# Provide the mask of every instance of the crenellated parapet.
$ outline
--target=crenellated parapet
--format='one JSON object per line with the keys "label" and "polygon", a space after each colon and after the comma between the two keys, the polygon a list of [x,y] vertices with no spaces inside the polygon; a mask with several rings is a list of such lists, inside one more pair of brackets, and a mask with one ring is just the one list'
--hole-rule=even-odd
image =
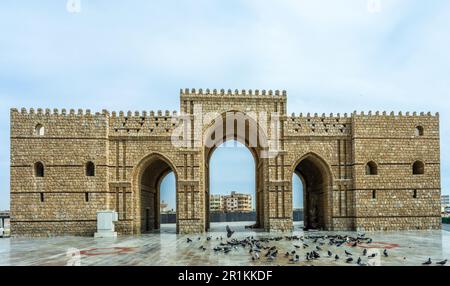
{"label": "crenellated parapet", "polygon": [[90,109],[77,109],[79,110],[71,109],[64,109],[66,108],[61,109],[53,108],[55,109],[45,108],[46,109],[40,108],[28,108],[30,109],[25,108],[21,108],[20,111],[16,108],[11,108],[11,115],[34,116],[42,117],[47,116],[65,116],[72,117],[76,116],[81,117],[79,116],[94,117],[104,117],[109,114],[105,109],[101,112],[97,112],[93,113]]}
{"label": "crenellated parapet", "polygon": [[179,120],[177,111],[134,111],[136,112],[129,111],[109,112],[107,109],[100,112],[93,112],[89,109],[84,110],[82,109],[64,109],[20,108],[22,109],[11,108],[11,123],[14,127],[12,130],[12,136],[35,136],[37,126],[43,126],[45,130],[43,137],[68,137],[72,136],[95,137],[113,136],[154,135],[170,135],[173,130],[178,124]]}
{"label": "crenellated parapet", "polygon": [[387,112],[389,111],[374,111],[376,112],[368,111],[369,112],[359,111],[361,112],[354,111],[352,114],[353,117],[365,117],[378,116],[376,117],[382,116],[388,118],[399,117],[399,118],[403,117],[407,117],[411,118],[416,117],[439,117],[439,113],[438,112],[434,113],[430,112],[406,112],[404,113],[400,111],[397,112],[393,111]]}
{"label": "crenellated parapet", "polygon": [[328,115],[324,114],[319,115],[317,112],[313,114],[309,113],[305,114],[301,113],[298,116],[294,113],[286,120],[288,135],[293,136],[340,136],[349,135],[351,130],[351,119],[346,113],[342,115],[338,113],[337,115],[331,114]]}
{"label": "crenellated parapet", "polygon": [[[29,109],[23,108],[20,109],[12,108],[10,112],[11,122],[11,138],[17,137],[46,138],[50,137],[57,138],[107,138],[108,115],[106,112],[93,112],[89,109],[83,110],[68,109],[30,108]],[[46,131],[39,134],[38,127]]]}
{"label": "crenellated parapet", "polygon": [[187,89],[180,89],[180,95],[183,99],[183,97],[200,97],[204,96],[235,97],[245,97],[249,98],[253,97],[282,98],[286,98],[287,94],[286,90],[268,90],[262,89],[264,90],[254,89],[256,90],[248,89],[243,89],[241,90],[237,89],[231,90],[233,89],[226,89],[228,90],[223,89],[217,90],[219,89],[197,89],[193,88],[191,89],[185,88]]}
{"label": "crenellated parapet", "polygon": [[[392,111],[360,112],[353,111],[352,116],[352,136],[355,138],[383,138],[387,139],[392,138],[402,138],[406,139],[417,138],[439,138],[439,113],[423,112],[396,112]],[[423,135],[417,136],[418,130],[422,130]]]}
{"label": "crenellated parapet", "polygon": [[124,111],[116,112],[112,112],[109,119],[110,133],[111,136],[139,136],[145,135],[149,136],[154,135],[170,136],[172,132],[179,124],[179,117],[177,111],[163,111],[159,110],[157,111],[143,111],[141,112],[137,111],[133,112],[129,111],[125,113]]}
{"label": "crenellated parapet", "polygon": [[[309,113],[297,115],[294,113],[286,119],[287,129],[287,135],[292,136],[343,136],[352,134],[352,126],[355,126],[354,132],[366,132],[369,130],[375,130],[380,133],[393,132],[406,132],[413,133],[415,127],[421,126],[425,127],[437,134],[438,132],[439,113],[423,112],[395,112],[379,111],[357,112],[355,111],[349,114],[346,113],[328,114]],[[394,125],[398,125],[404,128],[389,128]],[[368,123],[371,125],[369,129]]]}

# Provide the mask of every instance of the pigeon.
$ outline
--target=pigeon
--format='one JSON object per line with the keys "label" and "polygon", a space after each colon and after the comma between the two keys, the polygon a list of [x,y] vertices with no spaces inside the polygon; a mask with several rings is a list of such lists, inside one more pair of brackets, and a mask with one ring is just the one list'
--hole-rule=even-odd
{"label": "pigeon", "polygon": [[366,256],[367,254],[367,249],[364,249],[363,252],[363,256]]}
{"label": "pigeon", "polygon": [[294,263],[299,261],[300,260],[299,255],[296,255],[288,261],[293,262],[294,262]]}
{"label": "pigeon", "polygon": [[335,260],[339,260],[339,257],[336,253],[335,258]]}
{"label": "pigeon", "polygon": [[316,246],[316,248],[319,252],[320,251],[322,250],[323,249],[318,246]]}
{"label": "pigeon", "polygon": [[285,257],[289,257],[290,253],[289,255],[289,252],[286,252],[285,255]]}
{"label": "pigeon", "polygon": [[320,256],[317,252],[313,250],[312,252],[313,258],[313,259],[317,259],[321,257]]}
{"label": "pigeon", "polygon": [[309,261],[313,258],[310,258],[310,254],[308,251],[306,254],[306,260]]}
{"label": "pigeon", "polygon": [[372,258],[373,258],[377,256],[377,253],[373,253],[367,257]]}
{"label": "pigeon", "polygon": [[272,261],[275,260],[276,257],[272,256],[268,256],[267,259],[268,261]]}
{"label": "pigeon", "polygon": [[331,257],[332,255],[332,253],[329,249],[328,251],[328,256]]}
{"label": "pigeon", "polygon": [[203,246],[201,246],[198,248],[204,251],[206,251],[206,248]]}
{"label": "pigeon", "polygon": [[431,258],[428,258],[428,260],[421,264],[424,265],[428,265],[432,264]]}
{"label": "pigeon", "polygon": [[348,256],[352,256],[352,253],[351,253],[346,250],[345,249],[345,254]]}
{"label": "pigeon", "polygon": [[362,261],[360,256],[357,261],[357,264],[360,265]]}
{"label": "pigeon", "polygon": [[189,238],[187,238],[187,243],[189,243],[193,241]]}
{"label": "pigeon", "polygon": [[383,254],[385,257],[388,257],[388,253],[386,249],[384,249]]}
{"label": "pigeon", "polygon": [[299,248],[301,247],[297,245],[294,245],[294,247],[298,249]]}
{"label": "pigeon", "polygon": [[352,247],[356,247],[357,245],[357,241],[356,241],[350,246]]}
{"label": "pigeon", "polygon": [[354,260],[352,259],[354,258],[350,257],[346,259],[346,263],[350,263]]}
{"label": "pigeon", "polygon": [[447,263],[447,259],[445,259],[445,260],[437,262],[436,264],[441,265],[445,265]]}
{"label": "pigeon", "polygon": [[235,231],[232,231],[228,225],[226,227],[227,234],[227,238],[230,238],[233,234]]}

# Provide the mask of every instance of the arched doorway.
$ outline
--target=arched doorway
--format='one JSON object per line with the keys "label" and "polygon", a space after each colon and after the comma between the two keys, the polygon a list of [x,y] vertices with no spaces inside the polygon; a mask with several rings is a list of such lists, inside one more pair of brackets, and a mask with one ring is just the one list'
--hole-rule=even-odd
{"label": "arched doorway", "polygon": [[293,215],[292,220],[293,218],[294,229],[300,229],[304,227],[304,185],[302,178],[297,172],[293,172],[292,177],[292,203]]}
{"label": "arched doorway", "polygon": [[[161,184],[164,178],[169,174],[173,172],[176,181],[177,176],[174,168],[170,161],[161,155],[157,154],[152,154],[144,159],[140,165],[139,169],[138,182],[139,191],[138,194],[138,205],[137,209],[140,219],[140,225],[137,226],[141,233],[150,232],[154,230],[160,229],[161,219]],[[175,202],[176,200],[176,186],[175,188]],[[178,232],[178,225],[177,223],[176,231]],[[178,209],[176,205],[174,209]]]}
{"label": "arched doorway", "polygon": [[263,175],[266,168],[267,161],[263,154],[267,153],[268,147],[267,138],[264,132],[253,118],[239,111],[229,111],[214,119],[211,124],[204,132],[205,135],[204,140],[205,183],[205,230],[208,231],[210,227],[210,162],[212,155],[218,146],[230,140],[236,141],[248,148],[254,159],[255,167],[254,177],[255,183],[255,189],[254,194],[256,217],[256,224],[249,226],[253,228],[264,228],[265,216],[265,200],[264,196],[265,184],[267,177]]}
{"label": "arched doorway", "polygon": [[159,187],[159,201],[160,205],[159,209],[160,215],[160,227],[161,231],[174,233],[176,230],[177,215],[176,210],[176,203],[177,199],[176,194],[176,185],[175,174],[171,171],[162,177]]}
{"label": "arched doorway", "polygon": [[226,222],[230,222],[238,229],[244,226],[256,226],[256,188],[255,171],[256,167],[254,155],[252,154],[251,149],[235,140],[229,140],[212,150],[208,164],[209,176],[209,197],[210,202],[206,206],[209,212],[209,217],[210,225],[214,226],[221,227],[220,223]]}
{"label": "arched doorway", "polygon": [[294,173],[300,177],[303,187],[303,206],[304,228],[307,229],[329,229],[330,223],[331,206],[330,199],[331,178],[329,166],[318,156],[312,153],[303,157],[295,164]]}

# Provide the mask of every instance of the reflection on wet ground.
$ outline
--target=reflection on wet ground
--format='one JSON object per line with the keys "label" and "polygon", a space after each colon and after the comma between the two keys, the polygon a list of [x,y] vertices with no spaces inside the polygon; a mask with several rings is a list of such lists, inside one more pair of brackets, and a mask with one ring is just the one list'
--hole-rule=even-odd
{"label": "reflection on wet ground", "polygon": [[[214,248],[227,241],[225,227],[227,223],[221,223],[212,224],[210,232],[200,235],[176,235],[174,225],[163,225],[158,233],[147,234],[139,236],[122,236],[115,239],[96,239],[89,237],[65,237],[32,239],[16,238],[10,238],[0,239],[0,265],[158,265],[292,265],[296,266],[313,265],[356,265],[357,258],[361,257],[361,264],[370,265],[420,265],[430,257],[434,263],[450,257],[450,228],[446,224],[441,231],[374,232],[367,232],[365,236],[373,239],[371,244],[362,243],[352,248],[350,243],[339,246],[327,244],[328,240],[319,240],[314,243],[314,239],[305,239],[308,237],[340,234],[356,237],[357,232],[324,232],[320,231],[308,232],[303,231],[300,224],[296,224],[293,232],[285,233],[271,233],[254,230],[244,228],[249,222],[228,223],[237,232],[231,237],[240,240],[251,236],[256,239],[282,237],[280,241],[270,240],[261,244],[267,247],[275,246],[279,251],[278,256],[272,260],[268,260],[264,255],[268,250],[262,250],[260,259],[253,261],[249,251],[250,247],[233,246],[227,254],[222,251],[214,251]],[[321,257],[308,262],[305,258],[307,252],[311,252],[316,246],[320,247],[318,252]],[[285,257],[285,253],[295,251],[301,260],[295,264],[288,260],[293,256]],[[288,240],[285,236],[294,236],[303,237],[305,242],[309,247],[303,248],[303,242],[299,240]],[[346,263],[345,251],[351,252],[354,259],[351,263]],[[388,257],[383,256],[383,249],[387,249]],[[368,258],[372,253],[376,253],[374,258]],[[367,248],[367,253],[363,257],[363,250]],[[193,239],[191,243],[187,243],[187,238]],[[334,254],[328,258],[328,251]],[[340,259],[334,260],[337,253]]]}

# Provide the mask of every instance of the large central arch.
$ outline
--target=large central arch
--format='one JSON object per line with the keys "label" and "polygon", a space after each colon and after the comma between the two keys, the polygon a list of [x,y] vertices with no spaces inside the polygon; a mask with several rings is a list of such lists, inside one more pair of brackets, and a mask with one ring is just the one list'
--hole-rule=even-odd
{"label": "large central arch", "polygon": [[331,170],[326,162],[321,157],[314,153],[308,153],[295,163],[293,171],[301,178],[303,185],[303,202],[304,224],[304,229],[330,229],[331,225],[331,197],[332,181]]}
{"label": "large central arch", "polygon": [[266,164],[265,159],[263,154],[267,153],[268,146],[266,133],[258,124],[255,119],[239,111],[233,110],[224,113],[214,119],[207,127],[204,132],[204,149],[205,175],[204,179],[205,185],[205,230],[207,231],[210,226],[210,212],[209,208],[210,188],[210,172],[209,168],[212,155],[217,147],[229,140],[235,140],[247,147],[253,156],[255,165],[255,189],[256,223],[253,227],[258,228],[264,228],[266,219],[265,206],[266,200],[264,196],[265,184],[266,177],[264,175]]}

